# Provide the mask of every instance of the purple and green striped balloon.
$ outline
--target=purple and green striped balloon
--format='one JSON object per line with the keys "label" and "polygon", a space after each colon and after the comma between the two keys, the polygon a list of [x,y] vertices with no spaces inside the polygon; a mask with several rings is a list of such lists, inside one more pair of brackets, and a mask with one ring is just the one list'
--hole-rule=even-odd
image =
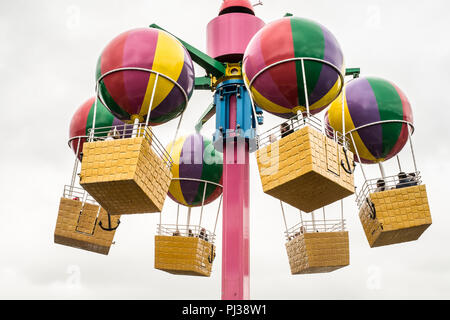
{"label": "purple and green striped balloon", "polygon": [[[215,150],[212,141],[197,133],[179,138],[174,144],[167,147],[168,152],[171,153],[174,163],[171,170],[173,177],[168,193],[169,197],[179,204],[190,207],[201,206],[204,198],[204,204],[208,204],[221,195],[222,191],[221,185],[222,183],[223,161],[222,153]],[[204,181],[211,182],[206,184],[206,190]]]}
{"label": "purple and green striped balloon", "polygon": [[[400,152],[408,140],[408,126],[413,124],[413,117],[410,104],[404,93],[393,83],[383,79],[374,77],[363,77],[351,81],[345,86],[344,95],[344,106],[345,128],[346,133],[352,131],[352,135],[355,142],[356,148],[363,163],[376,163],[390,159]],[[338,98],[331,104],[328,114],[330,125],[337,131],[342,132],[342,99]],[[355,152],[352,142],[350,143],[351,149]]]}

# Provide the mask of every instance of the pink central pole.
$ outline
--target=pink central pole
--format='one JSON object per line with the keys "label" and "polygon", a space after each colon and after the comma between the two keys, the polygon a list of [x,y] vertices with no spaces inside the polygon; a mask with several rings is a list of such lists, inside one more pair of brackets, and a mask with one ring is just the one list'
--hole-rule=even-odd
{"label": "pink central pole", "polygon": [[[246,300],[250,299],[249,266],[249,154],[247,141],[236,142],[231,139],[224,143],[223,190],[223,245],[222,253],[223,257],[222,268],[222,300]],[[229,109],[230,115],[230,129],[233,130],[236,126],[236,121],[231,119],[236,119],[236,96],[230,97],[230,105]]]}

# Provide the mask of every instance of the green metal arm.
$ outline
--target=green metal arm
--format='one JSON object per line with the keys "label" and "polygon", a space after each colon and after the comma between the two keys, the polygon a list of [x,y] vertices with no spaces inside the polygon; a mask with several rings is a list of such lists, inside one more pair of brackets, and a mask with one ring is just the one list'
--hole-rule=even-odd
{"label": "green metal arm", "polygon": [[347,68],[345,74],[347,76],[353,75],[354,78],[358,78],[360,73],[360,68]]}
{"label": "green metal arm", "polygon": [[[179,40],[188,51],[190,53],[192,60],[204,69],[209,74],[217,78],[222,77],[225,73],[225,66],[219,61],[213,58],[192,46],[186,42],[177,37],[172,34],[175,38]],[[162,30],[168,32],[169,34],[171,33],[155,24],[151,24],[150,27]]]}
{"label": "green metal arm", "polygon": [[204,124],[205,123],[215,114],[215,104],[213,103],[211,103],[202,115],[195,126],[196,132],[199,132]]}
{"label": "green metal arm", "polygon": [[194,88],[197,90],[211,90],[211,78],[207,76],[203,76],[205,77],[196,77],[195,80],[195,84]]}

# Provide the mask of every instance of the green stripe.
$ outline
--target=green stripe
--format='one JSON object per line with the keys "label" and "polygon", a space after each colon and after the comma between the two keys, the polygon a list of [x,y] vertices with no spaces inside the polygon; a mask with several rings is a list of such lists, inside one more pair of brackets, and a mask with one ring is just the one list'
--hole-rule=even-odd
{"label": "green stripe", "polygon": [[[381,121],[390,120],[403,120],[403,107],[401,99],[396,89],[388,82],[382,79],[374,78],[367,78],[368,81],[374,93],[378,106]],[[387,123],[382,125],[382,141],[383,139],[382,158],[386,157],[390,152],[398,141],[402,128],[402,123]]]}
{"label": "green stripe", "polygon": [[[321,27],[313,22],[305,19],[295,18],[290,18],[291,25],[295,57],[309,57],[321,59],[324,59],[325,39]],[[317,84],[323,67],[322,63],[310,61],[304,61],[308,96],[313,91]],[[306,103],[304,91],[303,75],[301,61],[297,61],[296,66],[298,93],[299,105],[306,107]]]}
{"label": "green stripe", "polygon": [[[104,101],[115,115],[121,120],[123,121],[128,120],[132,119],[131,118],[130,114],[123,110],[114,100],[108,91],[103,81],[102,80],[99,86],[99,90]],[[102,58],[101,54],[97,62],[96,73],[96,80],[98,81],[102,74],[101,69],[101,56]]]}
{"label": "green stripe", "polygon": [[[212,144],[212,141],[203,137],[204,148],[203,159],[203,165],[201,179],[209,182],[219,183],[222,176],[223,164],[223,158],[222,153],[215,150]],[[197,194],[193,202],[194,205],[201,205],[202,203],[204,188],[204,183],[200,183]],[[206,199],[216,190],[217,186],[213,184],[207,184],[205,198]]]}
{"label": "green stripe", "polygon": [[[97,106],[97,111],[95,124],[95,128],[108,127],[112,126],[114,119],[114,117],[104,105],[98,99]],[[89,131],[92,127],[94,113],[95,105],[95,100],[91,107],[87,118],[86,129],[86,135],[89,135]],[[106,131],[104,134],[100,134],[99,136],[105,136],[107,135]]]}

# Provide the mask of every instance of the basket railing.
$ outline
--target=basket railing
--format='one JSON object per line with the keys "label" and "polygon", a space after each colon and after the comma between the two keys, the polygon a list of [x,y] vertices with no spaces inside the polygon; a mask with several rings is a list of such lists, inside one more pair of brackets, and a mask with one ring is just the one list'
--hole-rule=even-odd
{"label": "basket railing", "polygon": [[98,205],[94,198],[93,198],[82,188],[69,185],[65,185],[64,188],[63,194],[63,198],[80,201],[84,203],[86,202],[91,204]]}
{"label": "basket railing", "polygon": [[366,180],[356,197],[356,201],[359,209],[362,207],[366,199],[370,193],[386,191],[390,190],[403,188],[422,184],[422,179],[421,175],[419,171],[406,174],[406,178],[400,178],[399,175],[390,176],[382,178],[378,178]]}
{"label": "basket railing", "polygon": [[286,231],[285,232],[286,240],[289,241],[298,236],[305,233],[326,232],[342,232],[346,230],[346,224],[345,220],[338,219],[334,220],[323,220],[307,221],[303,221],[297,224]]}
{"label": "basket railing", "polygon": [[93,129],[89,129],[89,142],[98,141],[104,141],[120,139],[124,139],[138,137],[142,137],[147,140],[151,147],[154,152],[160,157],[169,168],[173,165],[173,160],[171,156],[160,141],[156,136],[150,126],[148,126],[144,123],[140,123],[138,124],[126,124],[113,126],[101,127],[97,127]]}
{"label": "basket railing", "polygon": [[349,142],[349,138],[343,136],[341,132],[335,131],[332,127],[327,124],[324,124],[322,120],[315,116],[310,114],[307,116],[303,116],[302,114],[298,114],[284,122],[266,131],[258,136],[258,148],[262,148],[270,144],[278,141],[284,137],[296,131],[301,129],[306,126],[308,126],[324,134],[329,138],[341,145],[345,145],[348,150]]}
{"label": "basket railing", "polygon": [[215,240],[216,235],[213,233],[198,225],[189,225],[163,224],[157,224],[157,235],[170,236],[195,237],[202,239],[213,244]]}

